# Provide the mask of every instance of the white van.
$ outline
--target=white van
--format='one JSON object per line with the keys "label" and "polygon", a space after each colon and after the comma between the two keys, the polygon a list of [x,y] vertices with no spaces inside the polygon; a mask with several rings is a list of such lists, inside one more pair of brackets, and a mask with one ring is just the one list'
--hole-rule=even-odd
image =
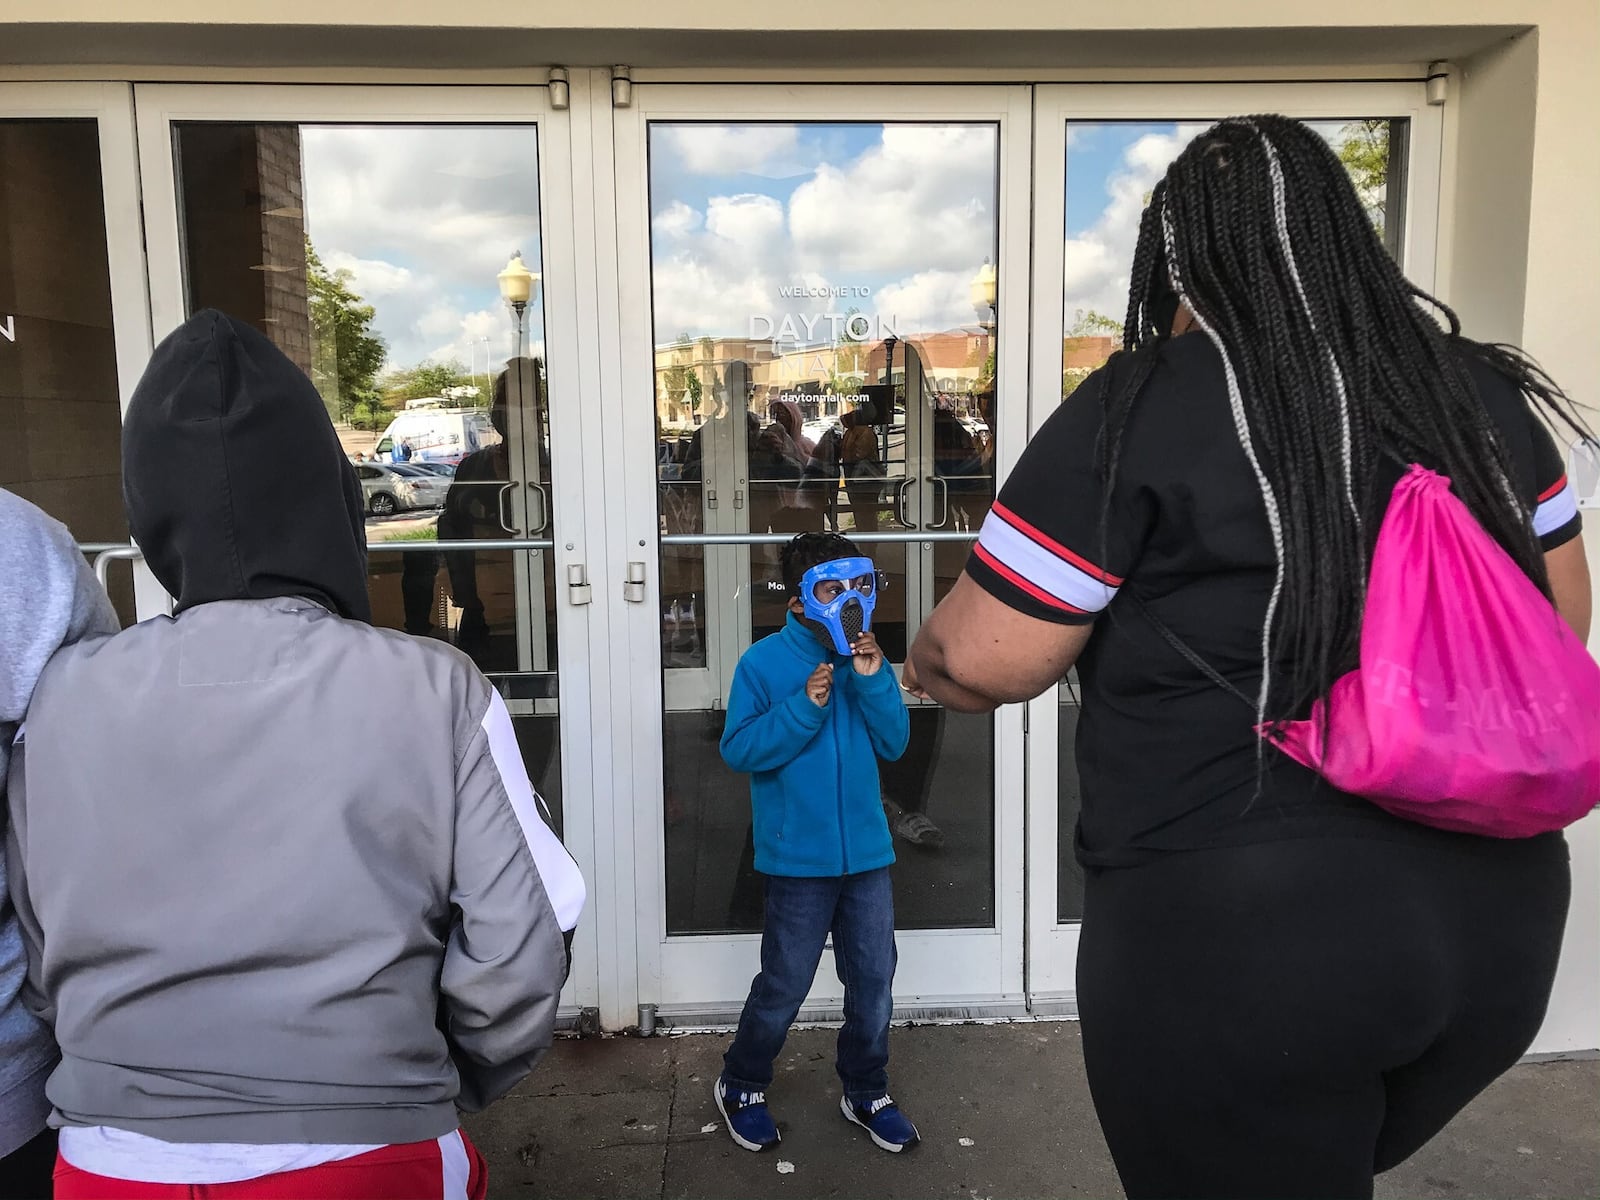
{"label": "white van", "polygon": [[374,448],[374,455],[380,461],[405,461],[395,457],[396,448],[403,442],[409,443],[411,460],[457,465],[465,455],[495,444],[503,439],[493,428],[487,408],[455,408],[451,409],[422,409],[403,412],[393,419]]}

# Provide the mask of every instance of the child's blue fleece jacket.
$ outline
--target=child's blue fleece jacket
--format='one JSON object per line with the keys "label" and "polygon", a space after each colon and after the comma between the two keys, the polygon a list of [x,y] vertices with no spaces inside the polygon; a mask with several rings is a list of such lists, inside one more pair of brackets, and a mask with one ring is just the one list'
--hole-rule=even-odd
{"label": "child's blue fleece jacket", "polygon": [[[720,751],[731,769],[750,774],[756,870],[767,875],[810,877],[841,876],[886,867],[894,861],[892,841],[882,806],[877,759],[896,760],[905,752],[909,733],[908,717],[895,674],[887,663],[869,677],[855,672],[851,658],[836,654],[791,613],[783,629],[750,647],[736,667]],[[833,688],[828,704],[820,709],[805,694],[806,679],[824,661],[834,662]]]}

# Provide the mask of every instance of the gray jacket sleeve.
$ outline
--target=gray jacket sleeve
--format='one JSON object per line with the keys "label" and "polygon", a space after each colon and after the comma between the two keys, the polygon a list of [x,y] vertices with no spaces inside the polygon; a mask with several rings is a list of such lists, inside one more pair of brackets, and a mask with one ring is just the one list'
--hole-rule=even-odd
{"label": "gray jacket sleeve", "polygon": [[499,695],[492,690],[479,728],[472,733],[458,768],[451,898],[454,919],[445,952],[441,981],[444,1028],[461,1081],[459,1107],[474,1112],[494,1101],[526,1076],[551,1042],[559,995],[567,974],[569,941],[585,902],[585,885],[576,865],[544,819],[541,804],[528,779],[509,715]]}
{"label": "gray jacket sleeve", "polygon": [[[4,798],[7,806],[3,852],[5,870],[0,880],[5,886],[5,893],[0,896],[0,911],[9,906],[15,921],[15,932],[26,951],[27,968],[16,997],[30,1013],[53,1028],[55,1017],[54,1007],[42,986],[40,976],[43,949],[42,934],[32,903],[23,866],[26,841],[25,744],[20,742],[15,746],[9,766],[9,781]],[[0,775],[0,784],[7,784],[7,779]]]}

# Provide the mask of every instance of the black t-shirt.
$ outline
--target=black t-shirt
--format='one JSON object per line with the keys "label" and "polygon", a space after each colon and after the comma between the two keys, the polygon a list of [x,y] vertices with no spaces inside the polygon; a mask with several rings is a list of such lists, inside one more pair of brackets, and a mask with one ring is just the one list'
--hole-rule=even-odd
{"label": "black t-shirt", "polygon": [[[1083,692],[1076,746],[1082,796],[1077,855],[1086,866],[1128,866],[1163,852],[1402,823],[1366,802],[1336,791],[1312,772],[1269,749],[1263,795],[1257,794],[1257,742],[1251,712],[1182,657],[1128,601],[1135,592],[1158,618],[1249,697],[1259,689],[1261,632],[1276,567],[1261,494],[1234,429],[1220,357],[1205,335],[1191,333],[1146,351],[1158,359],[1126,422],[1112,503],[1103,505],[1100,463],[1101,392],[1114,368],[1119,384],[1130,361],[1091,375],[1042,427],[1005,483],[966,568],[975,581],[1013,609],[1056,623],[1098,623],[1077,665]],[[1505,437],[1518,487],[1546,551],[1578,535],[1579,512],[1556,445],[1513,384],[1469,356],[1466,360],[1485,406]],[[1401,468],[1395,463],[1378,480],[1369,521],[1372,537]]]}

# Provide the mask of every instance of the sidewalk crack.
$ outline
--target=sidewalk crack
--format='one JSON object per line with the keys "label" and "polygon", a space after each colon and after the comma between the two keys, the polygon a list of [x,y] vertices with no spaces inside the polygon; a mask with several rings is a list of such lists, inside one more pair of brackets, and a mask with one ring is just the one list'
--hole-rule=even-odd
{"label": "sidewalk crack", "polygon": [[660,1179],[657,1200],[664,1200],[666,1191],[668,1160],[670,1153],[673,1131],[676,1125],[676,1108],[680,1084],[680,1075],[677,1043],[669,1044],[672,1086],[668,1109],[668,1115],[662,1147]]}

